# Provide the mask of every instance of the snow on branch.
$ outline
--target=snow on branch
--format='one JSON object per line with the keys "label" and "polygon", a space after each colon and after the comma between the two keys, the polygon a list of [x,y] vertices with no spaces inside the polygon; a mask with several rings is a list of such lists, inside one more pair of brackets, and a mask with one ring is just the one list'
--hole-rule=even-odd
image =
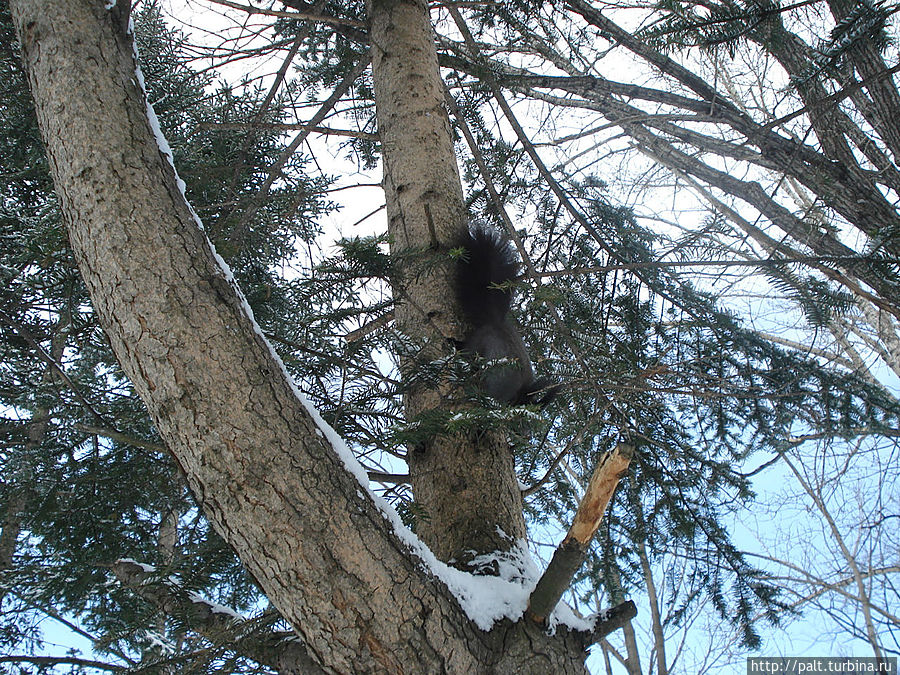
{"label": "snow on branch", "polygon": [[112,570],[121,584],[130,589],[168,615],[178,617],[192,630],[218,644],[226,644],[240,654],[260,664],[268,666],[286,675],[320,673],[324,672],[310,657],[305,646],[294,633],[286,633],[269,630],[259,621],[245,617],[228,608],[205,599],[183,587],[172,577],[162,578],[152,566],[142,564],[129,559],[120,559],[113,564]]}

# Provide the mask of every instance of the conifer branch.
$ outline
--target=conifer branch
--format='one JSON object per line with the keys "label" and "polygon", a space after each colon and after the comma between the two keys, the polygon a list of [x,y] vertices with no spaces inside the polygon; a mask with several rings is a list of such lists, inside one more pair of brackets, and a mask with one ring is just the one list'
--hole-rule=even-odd
{"label": "conifer branch", "polygon": [[38,667],[42,671],[47,668],[65,665],[81,668],[89,668],[112,672],[122,672],[128,670],[128,667],[99,661],[71,656],[41,656],[26,654],[19,654],[15,655],[0,655],[0,663],[6,663],[17,664],[28,663]]}
{"label": "conifer branch", "polygon": [[290,158],[306,139],[313,129],[321,124],[339,101],[348,91],[369,65],[369,57],[362,57],[348,74],[339,82],[330,95],[322,104],[317,111],[304,127],[292,140],[274,163],[269,167],[267,176],[258,190],[251,203],[232,230],[231,236],[237,236],[243,231],[262,206],[272,186],[282,176],[282,171]]}
{"label": "conifer branch", "polygon": [[305,647],[293,633],[260,630],[259,622],[247,619],[207,601],[179,586],[168,578],[160,578],[153,569],[130,560],[115,561],[111,568],[119,581],[168,615],[176,616],[189,628],[217,644],[225,645],[250,659],[284,674],[312,674],[324,672],[312,659]]}
{"label": "conifer branch", "polygon": [[49,366],[56,371],[61,380],[65,383],[87,412],[99,423],[105,423],[105,419],[97,410],[87,397],[73,381],[60,363],[42,347],[37,338],[32,335],[29,330],[5,312],[0,309],[0,322],[12,330],[31,346],[37,356]]}
{"label": "conifer branch", "polygon": [[123,433],[116,430],[103,427],[81,424],[74,424],[75,428],[88,434],[98,436],[129,445],[133,447],[161,453],[166,453],[167,449],[163,444],[138,438],[132,435]]}

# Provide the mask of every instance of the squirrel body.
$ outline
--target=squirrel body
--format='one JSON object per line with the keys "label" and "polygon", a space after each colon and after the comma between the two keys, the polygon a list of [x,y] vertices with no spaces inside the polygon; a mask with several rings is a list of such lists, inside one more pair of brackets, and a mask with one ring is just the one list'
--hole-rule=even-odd
{"label": "squirrel body", "polygon": [[464,250],[458,261],[455,287],[458,301],[472,330],[461,346],[463,350],[476,354],[488,361],[509,361],[489,366],[481,375],[479,384],[485,393],[500,402],[514,405],[531,404],[546,405],[557,391],[545,378],[535,379],[532,364],[518,329],[509,315],[513,297],[513,283],[520,276],[520,262],[511,244],[500,232],[478,224],[467,229],[457,246]]}

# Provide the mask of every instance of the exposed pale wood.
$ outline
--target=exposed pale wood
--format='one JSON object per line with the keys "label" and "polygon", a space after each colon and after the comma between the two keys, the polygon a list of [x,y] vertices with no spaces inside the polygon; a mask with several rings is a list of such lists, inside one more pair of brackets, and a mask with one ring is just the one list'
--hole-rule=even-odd
{"label": "exposed pale wood", "polygon": [[531,594],[527,614],[534,621],[540,623],[546,620],[557,604],[583,562],[591,541],[600,525],[602,518],[620,480],[629,465],[633,449],[630,445],[619,444],[602,458],[594,470],[568,533],[555,552],[550,563]]}

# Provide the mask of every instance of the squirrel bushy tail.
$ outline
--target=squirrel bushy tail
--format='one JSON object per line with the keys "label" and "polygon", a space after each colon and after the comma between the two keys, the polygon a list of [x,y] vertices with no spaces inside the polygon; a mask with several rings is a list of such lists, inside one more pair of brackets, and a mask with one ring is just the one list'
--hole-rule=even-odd
{"label": "squirrel bushy tail", "polygon": [[535,379],[530,359],[517,327],[509,316],[513,295],[512,282],[519,278],[520,264],[513,246],[500,232],[479,224],[467,229],[457,246],[464,250],[458,261],[455,287],[458,301],[472,330],[463,344],[463,349],[477,354],[488,361],[507,360],[508,364],[488,367],[481,375],[481,388],[489,395],[499,401],[515,405],[530,404],[546,405],[559,389],[544,378]]}
{"label": "squirrel bushy tail", "polygon": [[469,322],[474,326],[503,321],[509,313],[513,294],[511,283],[519,276],[520,266],[517,256],[510,242],[500,232],[479,224],[467,229],[457,246],[464,250],[458,264],[456,288],[459,302]]}

